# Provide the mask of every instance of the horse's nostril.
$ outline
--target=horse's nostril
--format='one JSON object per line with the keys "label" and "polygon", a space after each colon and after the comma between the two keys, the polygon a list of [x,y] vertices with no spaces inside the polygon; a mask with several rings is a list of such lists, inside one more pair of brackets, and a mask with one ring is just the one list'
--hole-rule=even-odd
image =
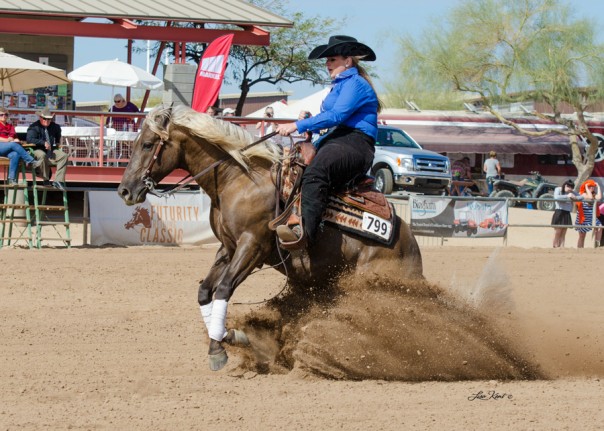
{"label": "horse's nostril", "polygon": [[129,192],[127,188],[125,187],[120,187],[118,190],[118,195],[119,195],[123,198],[127,197],[129,194]]}

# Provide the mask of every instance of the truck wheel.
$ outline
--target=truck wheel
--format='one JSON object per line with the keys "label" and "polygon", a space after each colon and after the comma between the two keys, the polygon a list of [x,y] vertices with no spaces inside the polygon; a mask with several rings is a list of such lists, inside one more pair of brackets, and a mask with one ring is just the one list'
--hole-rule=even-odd
{"label": "truck wheel", "polygon": [[[494,196],[494,197],[501,198],[514,198],[515,196],[511,191],[507,190],[499,190]],[[508,200],[507,203],[508,203],[508,207],[513,207],[516,205],[516,201],[512,200]]]}
{"label": "truck wheel", "polygon": [[[538,201],[537,203],[537,207],[539,210],[546,211],[554,211],[555,207],[555,202],[551,201]],[[541,194],[540,198],[548,198],[552,199],[554,198],[553,194],[549,193],[546,193],[542,195]]]}
{"label": "truck wheel", "polygon": [[381,192],[385,194],[391,194],[393,189],[393,176],[391,171],[386,168],[382,168],[377,171],[375,175],[375,187]]}

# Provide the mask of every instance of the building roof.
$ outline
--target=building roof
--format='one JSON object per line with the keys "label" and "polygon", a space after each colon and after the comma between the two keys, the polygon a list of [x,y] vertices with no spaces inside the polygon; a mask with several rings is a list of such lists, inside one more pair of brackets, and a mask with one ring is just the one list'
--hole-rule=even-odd
{"label": "building roof", "polygon": [[[380,115],[380,119],[389,125],[401,128],[411,135],[423,148],[438,152],[461,153],[485,153],[494,149],[497,153],[520,154],[534,154],[545,155],[549,154],[564,155],[570,155],[570,145],[568,136],[554,133],[542,136],[530,136],[522,134],[512,127],[502,124],[493,116],[489,114],[476,114],[459,111],[437,111],[415,112],[390,109]],[[557,129],[565,132],[566,127],[534,118],[516,118],[516,122],[527,131],[536,132],[546,129]]]}
{"label": "building roof", "polygon": [[160,1],[156,0],[104,0],[84,1],[62,0],[0,0],[0,13],[10,13],[85,18],[95,17],[137,19],[144,20],[162,20],[213,23],[225,23],[239,25],[292,26],[292,22],[284,18],[241,0],[206,0],[202,2],[195,0]]}
{"label": "building roof", "polygon": [[[169,2],[154,0],[12,0],[0,0],[0,33],[54,36],[71,36],[140,40],[154,40],[172,42],[210,42],[216,38],[228,33],[235,33],[233,43],[239,45],[268,45],[270,41],[270,33],[261,27],[292,27],[293,23],[289,20],[241,0],[177,0]],[[228,24],[241,27],[239,29],[222,29],[202,27],[179,27],[179,23],[208,24]],[[103,18],[109,21],[100,22]]]}

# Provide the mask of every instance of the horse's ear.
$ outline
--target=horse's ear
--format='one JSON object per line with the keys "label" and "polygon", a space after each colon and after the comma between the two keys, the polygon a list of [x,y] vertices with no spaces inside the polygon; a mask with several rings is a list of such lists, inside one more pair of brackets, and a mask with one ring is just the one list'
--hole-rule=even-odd
{"label": "horse's ear", "polygon": [[165,131],[170,121],[172,115],[173,105],[174,107],[174,102],[171,102],[170,105],[166,111],[165,114],[164,120],[162,125],[162,129]]}

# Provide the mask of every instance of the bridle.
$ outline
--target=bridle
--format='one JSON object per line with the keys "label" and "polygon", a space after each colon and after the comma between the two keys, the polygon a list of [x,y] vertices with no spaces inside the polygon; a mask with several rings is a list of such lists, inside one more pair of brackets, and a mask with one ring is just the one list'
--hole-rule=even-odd
{"label": "bridle", "polygon": [[[182,189],[189,184],[199,178],[211,171],[224,162],[231,159],[231,157],[226,155],[213,163],[194,176],[188,175],[180,180],[175,186],[169,189],[162,191],[156,189],[157,183],[150,177],[151,171],[163,148],[167,141],[168,140],[160,137],[160,141],[156,145],[153,156],[143,174],[141,179],[148,191],[148,193],[161,198],[171,196]],[[239,150],[241,153],[252,147],[261,143],[271,138],[278,133],[275,131],[264,136],[258,140],[250,144]]]}

